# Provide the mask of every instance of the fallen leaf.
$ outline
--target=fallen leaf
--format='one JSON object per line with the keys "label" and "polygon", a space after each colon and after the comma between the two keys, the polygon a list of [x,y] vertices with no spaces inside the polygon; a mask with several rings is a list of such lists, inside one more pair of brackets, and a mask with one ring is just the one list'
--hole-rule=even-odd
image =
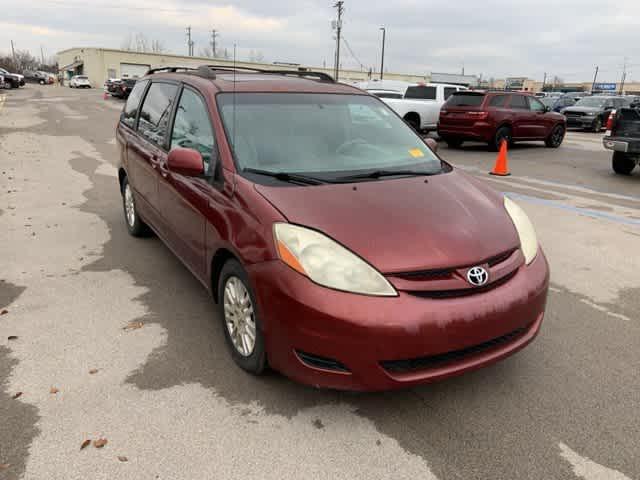
{"label": "fallen leaf", "polygon": [[2,463],[4,464],[0,464],[0,471],[8,469],[11,465],[12,464],[6,463]]}
{"label": "fallen leaf", "polygon": [[119,456],[117,457],[120,462],[128,462],[128,458],[125,456]]}
{"label": "fallen leaf", "polygon": [[90,371],[89,369],[89,374],[91,374],[92,375],[97,373],[98,371],[98,369],[91,369]]}
{"label": "fallen leaf", "polygon": [[50,392],[52,394],[57,394],[59,391],[59,389],[55,387],[51,387]]}
{"label": "fallen leaf", "polygon": [[9,313],[7,309],[4,309],[0,311],[0,315],[4,315],[8,313]]}
{"label": "fallen leaf", "polygon": [[103,448],[108,442],[106,438],[101,438],[97,440],[94,440],[93,444],[95,448]]}
{"label": "fallen leaf", "polygon": [[90,439],[85,439],[81,445],[80,450],[82,450],[86,448],[86,447],[90,445],[91,441]]}
{"label": "fallen leaf", "polygon": [[143,322],[140,322],[132,321],[124,327],[123,326],[123,330],[134,330],[139,329],[143,327]]}
{"label": "fallen leaf", "polygon": [[22,396],[23,392],[16,392],[18,393],[14,394],[12,398],[15,399],[20,398],[18,397]]}
{"label": "fallen leaf", "polygon": [[9,341],[10,340],[17,340],[18,338],[18,336],[12,335],[7,337]]}

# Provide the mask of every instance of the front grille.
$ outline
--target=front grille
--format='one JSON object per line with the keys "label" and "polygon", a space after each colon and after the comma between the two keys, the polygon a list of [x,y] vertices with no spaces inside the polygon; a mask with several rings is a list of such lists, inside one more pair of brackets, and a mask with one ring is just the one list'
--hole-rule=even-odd
{"label": "front grille", "polygon": [[496,281],[480,287],[474,287],[462,289],[449,290],[427,291],[429,290],[422,291],[414,290],[406,292],[411,295],[422,298],[439,299],[443,299],[461,297],[473,295],[488,291],[498,287],[506,283],[517,274],[517,270],[514,271]]}
{"label": "front grille", "polygon": [[326,370],[330,370],[340,372],[351,372],[348,368],[341,363],[336,360],[300,351],[301,350],[295,350],[295,352],[301,361],[308,366],[309,366]]}
{"label": "front grille", "polygon": [[385,361],[381,361],[380,364],[386,371],[393,373],[405,373],[437,367],[458,361],[485,352],[515,340],[522,336],[528,330],[529,326],[525,326],[517,329],[507,334],[480,344],[462,349],[435,355],[402,360]]}
{"label": "front grille", "polygon": [[565,116],[570,117],[580,117],[585,115],[584,112],[564,112]]}

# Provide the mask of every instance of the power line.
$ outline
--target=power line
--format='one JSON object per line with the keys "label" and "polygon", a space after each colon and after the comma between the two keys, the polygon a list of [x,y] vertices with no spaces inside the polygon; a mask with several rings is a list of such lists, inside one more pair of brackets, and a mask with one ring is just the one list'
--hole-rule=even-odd
{"label": "power line", "polygon": [[353,50],[347,40],[346,37],[342,36],[342,40],[344,43],[352,58],[359,64],[361,68],[364,68],[364,64],[360,60],[355,54]]}

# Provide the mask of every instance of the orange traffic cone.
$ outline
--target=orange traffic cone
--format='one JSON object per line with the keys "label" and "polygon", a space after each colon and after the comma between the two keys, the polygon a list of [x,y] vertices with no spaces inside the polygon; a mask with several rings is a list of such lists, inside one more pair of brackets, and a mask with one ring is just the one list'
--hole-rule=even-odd
{"label": "orange traffic cone", "polygon": [[507,144],[507,140],[502,140],[497,158],[493,169],[490,173],[491,175],[502,176],[507,176],[511,175],[508,169]]}

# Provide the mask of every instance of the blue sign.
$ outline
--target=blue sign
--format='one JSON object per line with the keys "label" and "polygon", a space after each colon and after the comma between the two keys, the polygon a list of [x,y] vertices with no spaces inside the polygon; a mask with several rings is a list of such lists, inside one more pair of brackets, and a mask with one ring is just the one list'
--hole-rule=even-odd
{"label": "blue sign", "polygon": [[594,89],[597,90],[602,90],[615,91],[616,89],[616,83],[595,83],[594,85]]}

